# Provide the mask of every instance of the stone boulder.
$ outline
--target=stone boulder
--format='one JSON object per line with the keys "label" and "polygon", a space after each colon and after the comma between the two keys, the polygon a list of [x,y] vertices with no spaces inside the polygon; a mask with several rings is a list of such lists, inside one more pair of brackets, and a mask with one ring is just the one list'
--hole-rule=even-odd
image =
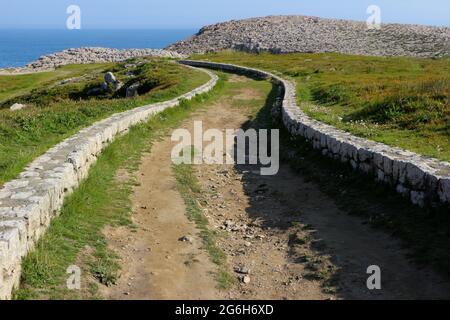
{"label": "stone boulder", "polygon": [[140,83],[135,83],[131,85],[126,89],[126,97],[128,98],[132,98],[138,96],[138,90],[140,86]]}
{"label": "stone boulder", "polygon": [[24,109],[28,107],[28,106],[23,104],[17,103],[13,104],[10,108],[11,111],[16,111]]}
{"label": "stone boulder", "polygon": [[116,78],[112,72],[107,72],[104,77],[105,82],[102,86],[102,88],[108,88],[110,84],[111,85],[113,89],[113,92],[117,92],[119,90],[123,87],[123,83],[116,79]]}
{"label": "stone boulder", "polygon": [[113,73],[112,72],[108,72],[104,75],[104,79],[106,83],[111,84],[113,84],[118,81],[117,80]]}

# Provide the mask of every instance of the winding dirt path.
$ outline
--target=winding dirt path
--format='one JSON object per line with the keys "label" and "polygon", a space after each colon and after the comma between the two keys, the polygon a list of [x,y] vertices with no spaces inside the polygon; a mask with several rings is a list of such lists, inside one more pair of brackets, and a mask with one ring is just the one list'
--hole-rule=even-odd
{"label": "winding dirt path", "polygon": [[[339,210],[332,199],[320,191],[319,187],[293,172],[288,165],[282,163],[279,173],[274,176],[260,176],[254,166],[201,165],[194,167],[202,190],[201,207],[210,224],[220,235],[217,245],[227,254],[230,272],[237,282],[228,290],[218,290],[214,275],[217,269],[208,256],[194,224],[187,219],[183,201],[176,187],[176,181],[171,170],[170,152],[174,144],[167,135],[162,141],[155,143],[150,154],[146,155],[137,174],[140,185],[136,187],[133,196],[134,209],[133,221],[138,227],[134,230],[129,228],[109,229],[105,231],[111,247],[122,259],[122,274],[117,286],[101,290],[105,297],[115,299],[347,299],[410,299],[450,297],[450,283],[430,270],[417,268],[406,259],[406,251],[402,249],[399,242],[382,232],[373,230],[360,219]],[[243,127],[256,110],[250,106],[252,101],[263,104],[268,91],[254,86],[255,81],[239,76],[231,76],[225,90],[226,94],[217,102],[186,120],[182,126],[192,131],[193,121],[202,120],[204,128],[233,129]],[[366,288],[366,268],[372,264],[382,268],[382,290],[371,291]],[[192,241],[183,242],[178,240],[185,235],[191,237]],[[243,107],[237,107],[238,102],[242,102]]]}

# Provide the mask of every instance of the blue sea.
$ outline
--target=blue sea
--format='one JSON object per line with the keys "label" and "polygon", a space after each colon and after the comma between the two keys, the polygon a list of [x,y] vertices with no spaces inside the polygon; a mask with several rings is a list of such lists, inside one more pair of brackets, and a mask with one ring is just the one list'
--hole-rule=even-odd
{"label": "blue sea", "polygon": [[153,48],[158,49],[163,48],[177,41],[182,40],[194,34],[197,30],[192,29],[174,30],[169,30],[0,30],[0,68],[25,66],[28,63],[35,60],[44,55],[70,48],[85,47],[105,47],[122,49],[135,48]]}

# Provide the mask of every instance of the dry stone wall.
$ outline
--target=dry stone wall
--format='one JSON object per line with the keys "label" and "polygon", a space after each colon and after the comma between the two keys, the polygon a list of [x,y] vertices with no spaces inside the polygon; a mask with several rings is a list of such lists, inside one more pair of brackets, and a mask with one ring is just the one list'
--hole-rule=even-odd
{"label": "dry stone wall", "polygon": [[373,176],[380,182],[392,185],[396,191],[409,199],[413,204],[450,207],[450,163],[419,155],[415,153],[358,137],[313,119],[303,113],[297,104],[296,89],[294,84],[273,74],[255,69],[232,65],[201,61],[190,61],[186,60],[181,62],[192,66],[226,70],[226,71],[244,73],[259,77],[271,78],[284,86],[284,95],[282,105],[282,121],[289,132],[295,136],[301,136],[311,143],[314,148],[320,151],[323,155],[345,163],[349,163],[354,169]]}
{"label": "dry stone wall", "polygon": [[196,95],[208,92],[216,85],[218,77],[209,71],[203,70],[211,77],[210,81],[194,90],[170,101],[144,106],[114,115],[91,126],[82,130],[77,134],[53,147],[26,167],[25,171],[16,179],[5,184],[0,191],[0,299],[9,299],[13,288],[18,285],[20,277],[22,259],[34,246],[39,238],[44,234],[52,219],[58,215],[64,200],[86,177],[90,168],[104,148],[119,135],[125,133],[130,127],[146,120],[152,116],[164,110],[178,105],[182,99],[191,99]]}

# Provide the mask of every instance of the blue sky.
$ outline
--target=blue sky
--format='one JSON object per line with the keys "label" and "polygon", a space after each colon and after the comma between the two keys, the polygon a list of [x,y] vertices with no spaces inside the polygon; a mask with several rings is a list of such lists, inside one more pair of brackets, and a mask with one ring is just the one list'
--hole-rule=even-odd
{"label": "blue sky", "polygon": [[82,29],[93,29],[186,28],[198,28],[204,25],[227,20],[258,16],[263,16],[277,14],[296,14],[359,20],[367,20],[366,8],[373,3],[381,8],[383,22],[415,23],[422,24],[450,26],[450,0],[294,0],[40,0],[36,1],[28,0],[0,0],[0,28],[64,28],[67,19],[66,8],[71,4],[79,5],[82,11]]}

